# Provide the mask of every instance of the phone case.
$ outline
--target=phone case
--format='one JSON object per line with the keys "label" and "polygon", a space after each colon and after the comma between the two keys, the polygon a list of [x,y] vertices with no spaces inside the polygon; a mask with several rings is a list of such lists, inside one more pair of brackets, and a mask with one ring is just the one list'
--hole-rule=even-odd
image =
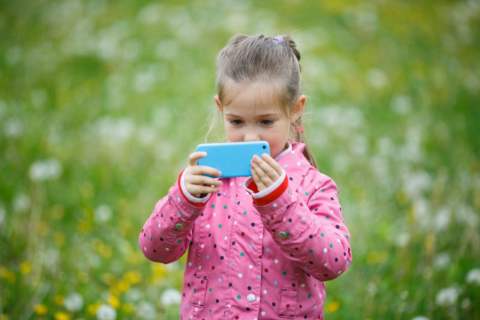
{"label": "phone case", "polygon": [[198,160],[197,164],[199,165],[212,167],[222,172],[221,178],[251,176],[251,161],[254,155],[258,155],[259,157],[264,153],[270,154],[270,148],[267,141],[257,141],[253,142],[220,143],[204,144],[198,145],[196,150],[207,152],[207,156]]}

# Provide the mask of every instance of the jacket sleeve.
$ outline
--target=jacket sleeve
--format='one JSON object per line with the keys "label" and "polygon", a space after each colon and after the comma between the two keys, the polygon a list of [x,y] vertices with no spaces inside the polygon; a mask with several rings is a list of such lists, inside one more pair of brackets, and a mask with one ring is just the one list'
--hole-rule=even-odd
{"label": "jacket sleeve", "polygon": [[274,240],[289,259],[301,266],[303,271],[322,281],[333,280],[348,268],[352,260],[350,244],[350,236],[342,217],[342,210],[338,200],[338,191],[335,182],[331,179],[312,168],[308,172],[297,192],[287,186],[280,196],[267,204],[261,205],[254,204],[255,208],[260,212],[262,220],[266,228],[271,234]]}
{"label": "jacket sleeve", "polygon": [[173,262],[179,259],[187,250],[193,237],[193,226],[197,218],[204,209],[207,201],[195,203],[189,200],[190,195],[181,189],[181,178],[184,171],[182,171],[179,176],[178,180],[170,189],[167,196],[159,200],[156,204],[153,212],[146,222],[139,236],[139,245],[144,255],[150,260],[166,264]]}

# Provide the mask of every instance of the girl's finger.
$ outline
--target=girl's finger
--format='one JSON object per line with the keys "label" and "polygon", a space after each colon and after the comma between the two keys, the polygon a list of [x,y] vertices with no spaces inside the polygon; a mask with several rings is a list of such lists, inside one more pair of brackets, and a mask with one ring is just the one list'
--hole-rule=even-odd
{"label": "girl's finger", "polygon": [[223,182],[217,179],[212,178],[205,176],[191,175],[193,176],[188,177],[188,180],[186,176],[185,182],[194,185],[212,185],[217,186],[219,187],[223,185]]}
{"label": "girl's finger", "polygon": [[208,193],[214,193],[219,192],[219,189],[217,188],[205,186],[192,185],[188,185],[190,186],[187,186],[187,190],[190,194],[194,195],[199,194],[197,195]]}
{"label": "girl's finger", "polygon": [[261,158],[266,161],[266,162],[270,164],[270,166],[274,168],[274,169],[280,177],[281,176],[283,172],[283,170],[279,164],[278,164],[276,160],[275,160],[269,155],[265,153],[263,153]]}
{"label": "girl's finger", "polygon": [[207,166],[197,166],[199,165],[192,167],[189,169],[192,175],[202,175],[206,174],[212,176],[220,177],[221,176],[221,172],[218,170],[214,168]]}
{"label": "girl's finger", "polygon": [[260,167],[258,163],[254,162],[253,163],[252,165],[257,175],[264,185],[267,187],[271,185],[272,185],[275,180],[272,180],[266,172]]}
{"label": "girl's finger", "polygon": [[262,170],[273,182],[277,180],[280,177],[274,168],[268,163],[262,159],[256,156],[254,158],[254,162],[258,164],[258,165]]}
{"label": "girl's finger", "polygon": [[258,176],[255,169],[254,170],[253,163],[251,169],[252,177],[253,179],[258,188],[259,191],[261,191],[265,189],[266,187]]}
{"label": "girl's finger", "polygon": [[207,156],[207,154],[206,152],[196,151],[198,152],[193,152],[193,153],[189,155],[189,165],[192,166],[196,166],[197,164],[198,159],[203,158]]}

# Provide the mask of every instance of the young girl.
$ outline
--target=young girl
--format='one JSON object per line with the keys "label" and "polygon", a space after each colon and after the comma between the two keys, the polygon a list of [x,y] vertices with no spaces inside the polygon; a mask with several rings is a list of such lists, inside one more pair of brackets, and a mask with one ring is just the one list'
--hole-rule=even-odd
{"label": "young girl", "polygon": [[219,178],[221,173],[214,168],[197,165],[197,160],[207,155],[201,151],[190,154],[188,167],[180,173],[178,180],[170,189],[168,195],[158,201],[153,212],[146,222],[139,237],[139,244],[145,256],[150,260],[166,264],[176,261],[189,249],[182,292],[180,319],[323,319],[323,306],[325,298],[325,281],[333,280],[347,269],[352,259],[349,233],[344,223],[336,185],[332,179],[317,170],[315,161],[304,139],[301,117],[306,97],[301,94],[300,55],[291,36],[274,37],[235,35],[218,55],[217,94],[214,99],[222,115],[228,143],[265,140],[270,143],[271,154],[253,158],[251,162],[251,177]]}

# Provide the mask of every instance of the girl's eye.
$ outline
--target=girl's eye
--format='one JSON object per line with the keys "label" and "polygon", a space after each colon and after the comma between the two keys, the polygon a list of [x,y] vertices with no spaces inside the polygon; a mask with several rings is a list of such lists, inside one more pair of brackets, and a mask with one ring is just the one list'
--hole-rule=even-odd
{"label": "girl's eye", "polygon": [[229,122],[233,125],[238,126],[236,125],[241,125],[243,123],[242,120],[232,120]]}
{"label": "girl's eye", "polygon": [[266,125],[272,125],[273,123],[273,121],[271,120],[263,120],[262,119],[261,124]]}

